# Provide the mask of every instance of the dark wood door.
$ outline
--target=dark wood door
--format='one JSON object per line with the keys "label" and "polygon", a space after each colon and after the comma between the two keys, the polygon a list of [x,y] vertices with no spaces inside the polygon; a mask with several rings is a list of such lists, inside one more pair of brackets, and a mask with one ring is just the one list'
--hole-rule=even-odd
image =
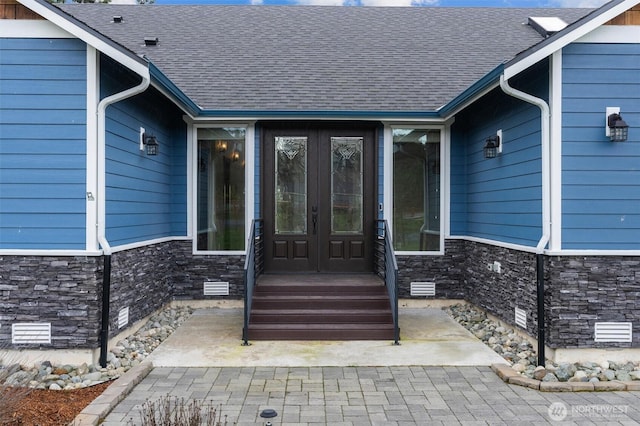
{"label": "dark wood door", "polygon": [[265,223],[265,268],[271,272],[372,272],[375,210],[375,128],[361,125],[352,126],[343,124],[326,126],[318,125],[265,126],[263,133],[263,216]]}

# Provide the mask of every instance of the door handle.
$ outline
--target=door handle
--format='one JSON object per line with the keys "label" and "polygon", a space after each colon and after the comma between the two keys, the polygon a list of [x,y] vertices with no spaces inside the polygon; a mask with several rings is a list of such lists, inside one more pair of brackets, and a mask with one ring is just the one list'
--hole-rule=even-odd
{"label": "door handle", "polygon": [[318,219],[317,206],[313,206],[312,209],[312,217],[313,231],[313,235],[316,235],[317,233],[317,223]]}

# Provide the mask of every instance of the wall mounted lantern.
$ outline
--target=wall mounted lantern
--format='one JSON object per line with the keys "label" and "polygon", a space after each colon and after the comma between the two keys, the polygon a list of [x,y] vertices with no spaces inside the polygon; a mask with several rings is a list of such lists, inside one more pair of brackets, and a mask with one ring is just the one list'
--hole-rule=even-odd
{"label": "wall mounted lantern", "polygon": [[622,118],[620,114],[620,108],[616,107],[607,107],[606,111],[607,119],[605,134],[609,137],[611,142],[625,142],[628,138],[628,130],[629,126]]}
{"label": "wall mounted lantern", "polygon": [[159,145],[156,137],[151,135],[147,135],[144,128],[140,127],[140,151],[145,151],[148,156],[154,156],[158,154]]}
{"label": "wall mounted lantern", "polygon": [[490,137],[486,139],[484,148],[483,149],[484,154],[484,158],[495,158],[498,154],[502,153],[502,130],[498,130],[496,135]]}
{"label": "wall mounted lantern", "polygon": [[150,156],[154,156],[158,154],[158,151],[159,145],[155,136],[146,136],[145,139],[144,143],[146,151],[146,154]]}

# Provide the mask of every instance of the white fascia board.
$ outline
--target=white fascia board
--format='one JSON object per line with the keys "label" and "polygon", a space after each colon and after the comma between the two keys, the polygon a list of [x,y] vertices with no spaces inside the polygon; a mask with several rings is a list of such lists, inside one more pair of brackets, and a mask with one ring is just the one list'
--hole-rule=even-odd
{"label": "white fascia board", "polygon": [[508,80],[523,71],[529,68],[569,44],[585,36],[612,19],[618,16],[639,3],[639,0],[627,0],[588,21],[565,34],[559,35],[557,39],[551,42],[545,46],[511,65],[504,68],[504,79]]}
{"label": "white fascia board", "polygon": [[73,35],[56,25],[46,20],[10,20],[2,20],[2,24],[0,27],[0,38],[75,38]]}
{"label": "white fascia board", "polygon": [[69,33],[110,57],[140,75],[149,77],[149,72],[148,65],[141,60],[136,59],[84,29],[63,16],[53,11],[49,7],[33,0],[16,0],[21,4],[44,18],[48,21],[56,25],[63,30]]}

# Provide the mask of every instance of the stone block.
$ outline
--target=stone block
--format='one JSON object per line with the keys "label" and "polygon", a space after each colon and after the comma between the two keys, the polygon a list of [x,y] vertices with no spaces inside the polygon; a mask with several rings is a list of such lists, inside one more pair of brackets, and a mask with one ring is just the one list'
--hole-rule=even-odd
{"label": "stone block", "polygon": [[622,382],[625,384],[627,392],[628,391],[640,391],[640,381],[635,380],[637,381],[632,381]]}
{"label": "stone block", "polygon": [[508,383],[511,384],[526,387],[537,390],[541,389],[540,388],[540,381],[520,375],[516,376],[509,377]]}
{"label": "stone block", "polygon": [[517,372],[512,369],[509,365],[505,364],[493,364],[491,367],[492,369],[503,381],[508,382],[511,377],[520,376]]}
{"label": "stone block", "polygon": [[623,391],[627,389],[626,384],[618,381],[605,381],[601,382],[593,382],[595,392],[596,391]]}
{"label": "stone block", "polygon": [[573,391],[575,392],[588,391],[594,391],[594,384],[589,382],[569,382]]}
{"label": "stone block", "polygon": [[566,382],[540,382],[540,391],[547,392],[571,392],[573,391],[571,383]]}

